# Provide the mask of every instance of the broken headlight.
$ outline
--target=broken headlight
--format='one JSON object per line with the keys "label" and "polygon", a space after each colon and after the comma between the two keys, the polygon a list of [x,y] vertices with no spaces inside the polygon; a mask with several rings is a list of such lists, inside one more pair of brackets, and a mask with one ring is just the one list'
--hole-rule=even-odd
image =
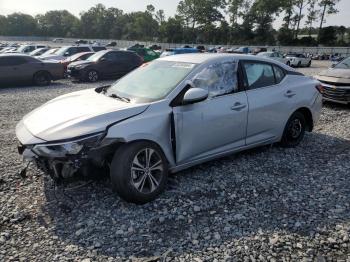
{"label": "broken headlight", "polygon": [[34,146],[33,152],[40,156],[44,157],[55,158],[65,157],[71,155],[77,155],[83,152],[84,149],[98,147],[105,134],[106,133],[101,133],[91,136],[72,141],[52,144],[42,144]]}

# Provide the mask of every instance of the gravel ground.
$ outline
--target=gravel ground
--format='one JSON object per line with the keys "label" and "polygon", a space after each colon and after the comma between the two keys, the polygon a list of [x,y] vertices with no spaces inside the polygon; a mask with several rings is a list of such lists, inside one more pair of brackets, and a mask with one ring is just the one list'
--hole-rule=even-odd
{"label": "gravel ground", "polygon": [[[0,89],[0,127],[1,131],[0,188],[0,261],[198,261],[350,261],[350,181],[350,107],[331,104],[326,104],[320,121],[313,134],[307,134],[302,144],[294,149],[283,149],[277,146],[263,147],[207,163],[171,176],[167,190],[157,201],[141,206],[127,204],[113,194],[107,179],[87,182],[79,181],[68,185],[69,188],[55,187],[52,182],[36,170],[29,170],[27,179],[21,179],[17,174],[21,167],[21,160],[16,151],[15,124],[29,111],[50,99],[65,93],[95,86],[88,84],[72,84],[67,81],[61,81],[48,88],[27,87]],[[312,68],[299,70],[311,76],[327,66],[322,62],[316,62]]]}

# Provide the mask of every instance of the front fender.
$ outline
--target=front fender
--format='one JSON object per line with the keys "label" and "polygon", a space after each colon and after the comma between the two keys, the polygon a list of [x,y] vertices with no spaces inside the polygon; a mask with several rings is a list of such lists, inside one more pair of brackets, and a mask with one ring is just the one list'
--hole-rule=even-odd
{"label": "front fender", "polygon": [[161,105],[165,106],[153,105],[143,113],[141,114],[114,125],[109,128],[105,139],[115,139],[121,142],[126,143],[142,140],[147,140],[157,144],[161,148],[169,163],[170,168],[171,167],[175,166],[175,160],[171,140],[171,117],[172,109],[168,106]]}

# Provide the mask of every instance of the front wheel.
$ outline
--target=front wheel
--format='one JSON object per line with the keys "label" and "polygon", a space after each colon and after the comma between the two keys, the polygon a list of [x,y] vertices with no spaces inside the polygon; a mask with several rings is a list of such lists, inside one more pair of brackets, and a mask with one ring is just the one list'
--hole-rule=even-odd
{"label": "front wheel", "polygon": [[46,86],[50,85],[50,84],[52,80],[51,76],[48,72],[42,71],[41,72],[37,72],[33,77],[33,81],[35,85],[42,86]]}
{"label": "front wheel", "polygon": [[113,189],[118,193],[121,198],[128,202],[139,204],[144,204],[157,198],[158,196],[164,189],[167,179],[168,170],[167,161],[162,151],[157,145],[147,142],[142,141],[124,145],[119,148],[115,154],[112,161],[110,175]]}
{"label": "front wheel", "polygon": [[287,123],[285,127],[281,142],[281,145],[285,147],[295,147],[300,144],[304,137],[306,128],[306,122],[305,118],[303,114],[299,112],[295,112],[290,118]]}
{"label": "front wheel", "polygon": [[97,71],[95,70],[89,70],[86,75],[86,80],[90,82],[97,82],[99,79],[99,75]]}

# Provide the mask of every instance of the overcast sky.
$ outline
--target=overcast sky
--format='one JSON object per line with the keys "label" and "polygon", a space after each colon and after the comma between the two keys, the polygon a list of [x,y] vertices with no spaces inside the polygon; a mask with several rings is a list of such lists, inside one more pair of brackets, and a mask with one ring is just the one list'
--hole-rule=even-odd
{"label": "overcast sky", "polygon": [[[163,9],[167,17],[175,14],[177,5],[180,0],[98,0],[26,0],[0,0],[0,14],[6,15],[15,12],[27,13],[33,15],[44,13],[49,10],[61,10],[65,9],[78,16],[81,11],[87,10],[98,3],[102,3],[108,7],[116,7],[125,11],[125,12],[136,11],[143,11],[148,4],[153,4],[156,9]],[[338,5],[339,13],[326,18],[326,25],[344,25],[350,28],[350,0],[342,0]],[[277,19],[274,25],[278,27],[281,24],[280,19]]]}

